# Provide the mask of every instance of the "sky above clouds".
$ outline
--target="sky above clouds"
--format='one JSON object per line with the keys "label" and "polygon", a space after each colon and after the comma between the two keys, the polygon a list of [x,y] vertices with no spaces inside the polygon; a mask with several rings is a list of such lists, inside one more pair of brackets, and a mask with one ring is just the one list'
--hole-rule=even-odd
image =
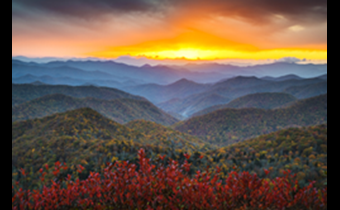
{"label": "sky above clouds", "polygon": [[115,58],[126,55],[156,59],[187,59],[191,60],[204,59],[212,60],[217,59],[279,59],[283,57],[294,57],[298,59],[321,60],[327,60],[327,0],[199,0],[60,0],[56,1],[36,0],[12,0],[12,56],[20,55],[36,57],[52,56],[61,57],[69,56],[76,57],[84,57]]}

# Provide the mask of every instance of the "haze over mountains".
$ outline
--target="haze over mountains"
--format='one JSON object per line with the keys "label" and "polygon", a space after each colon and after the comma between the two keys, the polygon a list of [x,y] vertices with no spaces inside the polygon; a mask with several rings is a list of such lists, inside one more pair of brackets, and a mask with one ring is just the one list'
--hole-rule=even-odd
{"label": "haze over mountains", "polygon": [[[134,95],[138,95],[143,97],[170,114],[179,119],[184,119],[197,112],[212,106],[226,104],[232,100],[250,94],[270,92],[282,92],[290,94],[299,99],[316,96],[327,92],[327,65],[318,65],[310,64],[304,65],[292,63],[277,63],[244,67],[219,64],[188,64],[180,67],[168,66],[154,66],[146,65],[139,67],[108,61],[54,61],[46,63],[25,62],[12,59],[12,83],[19,84],[32,83],[37,85],[46,84],[55,85],[60,84],[76,86],[86,86],[90,85],[117,88]],[[12,104],[23,102],[21,98],[15,96],[12,100]]]}
{"label": "haze over mountains", "polygon": [[[12,122],[45,117],[50,115],[88,107],[108,118],[122,124],[133,121],[143,124],[143,120],[168,126],[172,125],[176,129],[199,137],[214,144],[225,145],[289,126],[302,126],[325,123],[327,118],[327,65],[317,65],[311,64],[303,65],[292,63],[277,63],[244,67],[219,64],[189,64],[181,66],[154,66],[146,65],[139,67],[108,61],[54,61],[45,63],[25,62],[12,59]],[[226,123],[232,127],[225,127]]]}
{"label": "haze over mountains", "polygon": [[220,64],[190,64],[176,67],[160,65],[154,66],[146,65],[138,67],[112,61],[53,61],[45,63],[26,62],[18,60],[12,59],[12,79],[30,74],[34,76],[70,77],[74,79],[91,80],[112,80],[118,82],[125,82],[129,80],[139,83],[153,83],[165,85],[172,83],[184,78],[200,83],[211,83],[216,82],[224,78],[229,78],[241,75],[246,76],[254,76],[261,77],[268,76],[277,77],[289,74],[294,74],[300,77],[308,78],[318,76],[327,73],[327,64],[319,64],[321,65],[311,64],[277,63],[244,67]]}
{"label": "haze over mountains", "polygon": [[[297,98],[300,99],[316,96],[322,94],[327,93],[327,80],[319,78],[301,79],[297,80],[295,79],[291,79],[275,81],[270,81],[258,78],[253,76],[251,77],[238,76],[233,78],[224,80],[220,82],[210,85],[202,85],[199,93],[193,94],[189,96],[180,98],[180,97],[159,103],[155,101],[156,95],[151,95],[143,94],[142,89],[132,93],[141,95],[152,101],[156,102],[156,105],[170,113],[175,113],[187,117],[196,112],[214,105],[225,104],[232,100],[246,95],[258,93],[265,93],[272,92],[270,93],[281,92],[288,93]],[[164,95],[161,96],[164,100]],[[156,89],[160,91],[160,88]]]}
{"label": "haze over mountains", "polygon": [[[327,122],[327,74],[325,65],[302,65],[287,63],[281,63],[244,67],[234,67],[240,75],[225,78],[221,77],[215,82],[201,83],[187,78],[219,74],[223,76],[236,74],[232,66],[218,64],[186,65],[181,69],[175,69],[165,66],[155,66],[145,65],[141,67],[130,66],[109,61],[57,61],[46,63],[25,62],[12,60],[12,82],[27,83],[31,84],[12,84],[12,121],[19,121],[44,117],[54,114],[86,107],[94,109],[104,116],[119,123],[128,123],[134,120],[145,120],[168,126],[172,125],[177,130],[197,136],[214,144],[225,145],[289,126],[304,126],[323,123]],[[273,76],[283,72],[282,67],[287,68],[287,72],[294,71],[295,74],[288,74],[277,77]],[[270,71],[266,76],[249,76],[241,75],[250,73],[260,75]],[[105,85],[119,86],[117,88],[92,86],[92,84]],[[54,85],[60,82],[74,85]],[[169,84],[164,84],[177,78],[181,78]],[[315,77],[304,78],[307,73]]]}

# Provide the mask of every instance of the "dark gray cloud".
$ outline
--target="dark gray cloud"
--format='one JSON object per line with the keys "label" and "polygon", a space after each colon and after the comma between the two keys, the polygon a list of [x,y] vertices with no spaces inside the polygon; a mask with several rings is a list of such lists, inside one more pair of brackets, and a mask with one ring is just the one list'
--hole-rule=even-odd
{"label": "dark gray cloud", "polygon": [[[26,12],[31,10],[37,13],[63,15],[87,19],[92,19],[104,14],[112,14],[134,12],[152,13],[155,12],[163,12],[171,16],[176,16],[176,9],[190,13],[195,12],[200,12],[204,15],[209,15],[214,14],[231,17],[237,17],[252,22],[270,22],[274,15],[281,15],[290,20],[297,20],[307,22],[323,22],[327,21],[327,0],[208,0],[119,0],[32,0],[12,0],[12,18],[30,15]],[[167,13],[168,8],[172,8],[173,13]]]}
{"label": "dark gray cloud", "polygon": [[234,17],[244,19],[250,22],[270,22],[274,15],[281,15],[290,20],[308,22],[323,22],[327,21],[327,0],[208,0],[210,1],[202,0],[172,0],[173,4],[179,6],[192,9],[201,9],[206,10],[210,13],[218,14],[222,16]]}
{"label": "dark gray cloud", "polygon": [[94,19],[101,16],[109,14],[121,13],[130,12],[146,12],[150,11],[154,9],[154,2],[147,0],[50,0],[12,0],[12,19],[19,18],[29,18],[33,16],[42,15],[53,15],[80,18],[83,19]]}

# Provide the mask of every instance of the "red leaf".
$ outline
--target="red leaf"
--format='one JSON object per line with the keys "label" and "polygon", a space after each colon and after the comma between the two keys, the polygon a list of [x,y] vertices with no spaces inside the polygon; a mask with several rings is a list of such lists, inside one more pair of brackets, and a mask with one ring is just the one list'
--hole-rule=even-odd
{"label": "red leaf", "polygon": [[264,169],[265,174],[268,175],[270,171],[266,169]]}
{"label": "red leaf", "polygon": [[23,176],[26,176],[25,170],[23,169],[21,169],[21,174],[22,172]]}

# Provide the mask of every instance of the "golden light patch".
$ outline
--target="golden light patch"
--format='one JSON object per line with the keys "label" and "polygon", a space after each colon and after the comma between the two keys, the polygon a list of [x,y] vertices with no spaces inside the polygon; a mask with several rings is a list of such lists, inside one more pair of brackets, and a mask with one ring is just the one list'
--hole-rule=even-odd
{"label": "golden light patch", "polygon": [[[233,59],[278,59],[284,57],[291,57],[322,60],[323,59],[327,59],[327,49],[315,49],[305,48],[265,49],[262,50],[250,44],[236,42],[203,32],[197,31],[191,31],[171,39],[155,40],[128,46],[107,47],[101,51],[87,53],[84,55],[105,58],[116,58],[120,56],[127,55],[138,57],[144,57],[161,60],[164,59],[176,59],[199,60]],[[294,26],[292,30],[303,30],[303,26]]]}
{"label": "golden light patch", "polygon": [[288,28],[288,29],[295,32],[301,31],[305,29],[303,26],[297,25],[295,25]]}

